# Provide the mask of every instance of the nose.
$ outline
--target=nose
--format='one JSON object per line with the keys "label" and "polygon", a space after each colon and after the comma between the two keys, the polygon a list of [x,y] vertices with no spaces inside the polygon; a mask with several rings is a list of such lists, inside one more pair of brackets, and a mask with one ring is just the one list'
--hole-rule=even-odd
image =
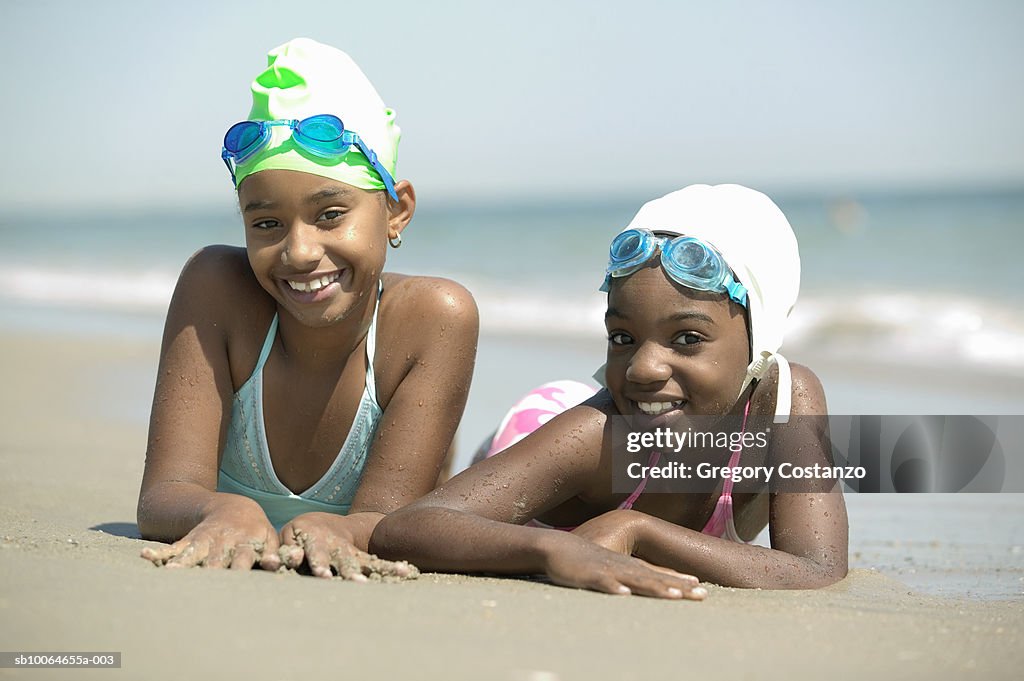
{"label": "nose", "polygon": [[320,231],[316,226],[304,224],[300,221],[296,221],[291,226],[284,240],[281,255],[282,263],[300,270],[314,267],[323,259],[324,249],[320,239]]}
{"label": "nose", "polygon": [[640,345],[631,357],[625,374],[627,381],[641,385],[664,382],[670,379],[672,375],[672,370],[665,358],[665,353],[670,351],[651,340]]}

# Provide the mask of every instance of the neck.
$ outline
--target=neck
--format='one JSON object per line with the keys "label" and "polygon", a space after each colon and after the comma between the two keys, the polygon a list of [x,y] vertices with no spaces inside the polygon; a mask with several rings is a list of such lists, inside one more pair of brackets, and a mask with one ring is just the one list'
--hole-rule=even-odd
{"label": "neck", "polygon": [[278,334],[285,357],[290,361],[310,370],[323,370],[343,367],[367,335],[378,303],[376,286],[370,294],[366,295],[353,306],[344,318],[324,327],[311,327],[302,324],[289,314],[280,310]]}

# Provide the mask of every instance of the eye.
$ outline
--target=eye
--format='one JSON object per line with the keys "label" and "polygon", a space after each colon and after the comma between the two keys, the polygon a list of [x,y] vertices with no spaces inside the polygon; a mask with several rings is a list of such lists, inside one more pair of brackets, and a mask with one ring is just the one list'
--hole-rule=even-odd
{"label": "eye", "polygon": [[319,220],[326,222],[333,222],[339,219],[344,216],[344,211],[336,209],[330,209],[325,211],[320,215]]}
{"label": "eye", "polygon": [[250,228],[257,230],[263,230],[272,229],[279,226],[280,224],[277,220],[271,219],[267,219],[265,220],[259,220],[251,223]]}
{"label": "eye", "polygon": [[618,332],[613,332],[608,335],[609,342],[613,345],[627,345],[633,342],[633,338],[626,333]]}
{"label": "eye", "polygon": [[692,332],[685,332],[678,335],[673,342],[679,345],[690,346],[704,342],[704,338],[697,334]]}

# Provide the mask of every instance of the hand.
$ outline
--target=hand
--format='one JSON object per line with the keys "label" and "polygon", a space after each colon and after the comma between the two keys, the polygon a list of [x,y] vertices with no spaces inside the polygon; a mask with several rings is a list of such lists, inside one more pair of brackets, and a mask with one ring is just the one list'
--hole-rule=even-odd
{"label": "hand", "polygon": [[280,567],[281,560],[278,554],[279,543],[277,533],[258,504],[248,499],[231,495],[221,495],[212,511],[191,531],[177,542],[160,548],[146,547],[141,553],[141,557],[159,566],[170,568],[179,568],[200,566],[212,568],[251,569],[257,563],[264,569],[273,571]]}
{"label": "hand", "polygon": [[632,555],[636,552],[639,540],[640,531],[646,515],[635,511],[622,509],[607,512],[590,520],[576,528],[572,533],[616,553],[628,556]]}
{"label": "hand", "polygon": [[357,513],[345,517],[331,513],[313,512],[296,517],[281,529],[280,558],[287,567],[296,568],[305,562],[314,576],[329,578],[336,574],[346,580],[366,582],[370,578],[386,578],[413,579],[419,576],[419,569],[405,561],[385,561],[367,552],[369,539],[378,521],[385,516],[378,513]]}
{"label": "hand", "polygon": [[571,534],[564,534],[547,553],[547,574],[555,584],[589,589],[606,593],[626,595],[632,594],[671,599],[703,600],[707,595],[707,590],[700,586],[696,577],[676,572],[667,568],[653,566],[639,559],[617,553]]}

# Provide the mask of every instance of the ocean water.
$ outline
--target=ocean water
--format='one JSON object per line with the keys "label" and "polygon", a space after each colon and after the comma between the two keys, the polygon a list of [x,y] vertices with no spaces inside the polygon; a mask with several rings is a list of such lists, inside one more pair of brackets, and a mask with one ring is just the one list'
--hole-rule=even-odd
{"label": "ocean water", "polygon": [[[1019,192],[790,196],[775,197],[798,233],[802,263],[802,289],[783,351],[793,358],[805,353],[836,364],[859,366],[850,379],[887,367],[917,370],[924,376],[955,372],[1000,384],[1024,378],[1024,298],[1017,294],[1024,240],[1024,189]],[[538,204],[509,201],[486,204],[432,203],[422,198],[401,250],[389,252],[389,270],[450,277],[468,286],[480,305],[483,334],[584,341],[602,337],[603,296],[597,292],[609,238],[629,220],[643,198]],[[83,333],[157,335],[181,264],[198,248],[209,243],[244,243],[236,206],[228,204],[203,211],[146,210],[72,213],[0,214],[0,249],[6,265],[0,272],[0,324]],[[1024,406],[1002,395],[991,405]]]}

